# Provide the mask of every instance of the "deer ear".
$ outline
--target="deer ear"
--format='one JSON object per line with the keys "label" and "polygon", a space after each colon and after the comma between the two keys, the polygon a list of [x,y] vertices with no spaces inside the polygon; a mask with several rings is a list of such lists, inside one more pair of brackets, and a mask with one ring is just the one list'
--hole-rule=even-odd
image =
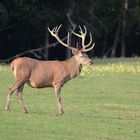
{"label": "deer ear", "polygon": [[77,49],[73,49],[72,52],[74,55],[78,54],[79,51]]}

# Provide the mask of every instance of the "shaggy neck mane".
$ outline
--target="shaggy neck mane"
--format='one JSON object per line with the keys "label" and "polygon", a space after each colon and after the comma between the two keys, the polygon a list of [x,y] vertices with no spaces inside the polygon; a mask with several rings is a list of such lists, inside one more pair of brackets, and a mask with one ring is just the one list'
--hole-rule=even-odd
{"label": "shaggy neck mane", "polygon": [[68,73],[69,73],[70,78],[73,78],[79,75],[81,71],[82,67],[82,65],[78,63],[78,61],[76,59],[74,55],[73,57],[72,57],[69,59],[65,61],[63,61],[64,64],[66,68]]}

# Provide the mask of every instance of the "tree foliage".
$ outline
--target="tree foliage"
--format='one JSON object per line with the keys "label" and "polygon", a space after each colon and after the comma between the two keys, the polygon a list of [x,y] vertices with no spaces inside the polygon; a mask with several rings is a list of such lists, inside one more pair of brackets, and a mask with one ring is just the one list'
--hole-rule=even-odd
{"label": "tree foliage", "polygon": [[[95,51],[91,54],[92,56],[109,57],[117,57],[121,56],[122,47],[125,45],[124,56],[140,55],[140,51],[139,47],[140,43],[139,39],[140,35],[140,1],[138,0],[132,1],[134,0],[99,0],[62,0],[61,1],[53,0],[1,0],[0,5],[0,48],[2,53],[0,55],[0,59],[6,58],[14,55],[20,52],[40,47],[45,45],[46,35],[47,26],[53,27],[58,25],[61,23],[63,24],[65,29],[70,28],[71,24],[78,25],[86,25],[87,29],[93,34],[96,44]],[[63,38],[66,32],[62,30],[62,34]],[[126,10],[125,7],[127,3],[128,8]],[[49,39],[53,40],[50,36]],[[134,49],[130,48],[133,46]]]}

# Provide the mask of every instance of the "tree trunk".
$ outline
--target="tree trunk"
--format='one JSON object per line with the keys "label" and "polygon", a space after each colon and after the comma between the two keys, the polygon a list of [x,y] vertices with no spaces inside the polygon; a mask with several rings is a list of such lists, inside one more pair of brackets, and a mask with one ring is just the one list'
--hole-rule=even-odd
{"label": "tree trunk", "polygon": [[102,54],[103,58],[106,58],[107,56],[106,51],[107,39],[107,31],[105,29],[105,33],[103,39],[103,43]]}
{"label": "tree trunk", "polygon": [[[71,26],[74,27],[75,25],[71,18],[71,14],[72,16],[75,8],[75,2],[73,2],[68,10],[66,14],[69,22],[68,23],[67,27],[69,30]],[[66,49],[66,57],[69,58],[72,56],[71,50],[67,48]],[[68,36],[70,37],[66,40],[69,42],[67,42],[69,45],[70,47],[72,45],[71,38],[71,36]]]}
{"label": "tree trunk", "polygon": [[125,57],[126,46],[125,43],[126,27],[127,14],[128,8],[128,0],[124,0],[123,3],[124,1],[123,6],[123,14],[122,25],[122,29],[121,42],[121,57]]}
{"label": "tree trunk", "polygon": [[45,43],[44,45],[46,49],[42,52],[44,53],[43,56],[46,60],[48,60],[49,50],[49,46],[48,48],[49,44],[49,40],[48,37],[49,39],[48,31],[46,30]]}
{"label": "tree trunk", "polygon": [[[66,55],[67,59],[71,57],[71,50],[68,48],[66,48]],[[70,47],[71,45],[71,37],[72,36],[68,35],[67,43]],[[69,34],[69,33],[68,32],[68,34]]]}
{"label": "tree trunk", "polygon": [[8,22],[8,11],[4,5],[0,2],[0,29],[4,27]]}
{"label": "tree trunk", "polygon": [[116,33],[113,44],[111,48],[112,48],[111,55],[111,57],[115,57],[116,53],[116,51],[119,39],[120,32],[121,26],[120,22],[119,22],[116,32]]}

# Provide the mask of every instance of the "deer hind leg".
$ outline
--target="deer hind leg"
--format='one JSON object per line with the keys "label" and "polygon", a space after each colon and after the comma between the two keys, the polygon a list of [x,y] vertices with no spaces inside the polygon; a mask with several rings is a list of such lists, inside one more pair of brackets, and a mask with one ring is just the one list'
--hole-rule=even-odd
{"label": "deer hind leg", "polygon": [[9,88],[8,93],[6,100],[6,105],[5,109],[6,111],[10,111],[10,100],[13,93],[15,91],[21,86],[25,83],[22,81],[17,81]]}
{"label": "deer hind leg", "polygon": [[24,84],[18,88],[17,91],[17,96],[20,104],[21,104],[23,112],[26,113],[28,113],[26,108],[23,102],[22,97],[23,92]]}
{"label": "deer hind leg", "polygon": [[57,115],[62,115],[64,113],[63,108],[61,102],[61,86],[56,85],[54,86],[55,90],[55,94],[57,102],[57,106],[58,110]]}

